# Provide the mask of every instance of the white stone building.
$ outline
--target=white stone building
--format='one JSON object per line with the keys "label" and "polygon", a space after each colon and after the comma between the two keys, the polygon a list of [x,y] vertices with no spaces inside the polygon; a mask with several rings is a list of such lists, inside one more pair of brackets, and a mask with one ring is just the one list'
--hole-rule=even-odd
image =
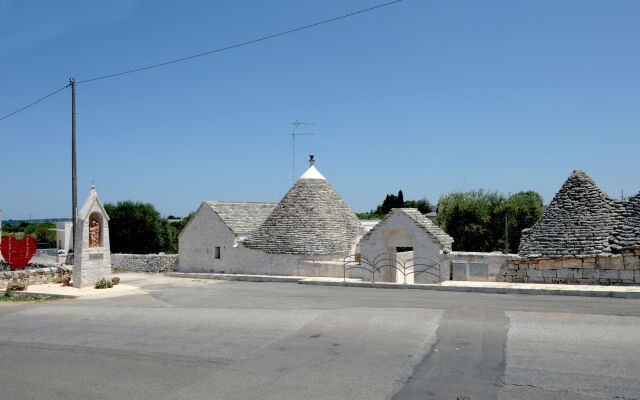
{"label": "white stone building", "polygon": [[[363,237],[359,245],[362,259],[364,263],[370,263],[373,268],[380,268],[377,273],[376,280],[390,282],[404,282],[404,277],[396,261],[400,252],[413,252],[408,261],[415,265],[415,270],[409,269],[405,272],[409,278],[407,283],[428,283],[437,282],[449,279],[449,263],[445,261],[447,253],[451,252],[453,239],[416,209],[412,208],[394,208],[370,231]],[[371,278],[369,274],[365,273],[361,276],[357,276],[358,270],[354,270],[353,277]]]}
{"label": "white stone building", "polygon": [[[251,203],[231,203],[209,202],[203,204],[179,237],[179,272],[215,272],[278,275],[321,276],[343,276],[343,259],[354,252],[357,242],[364,233],[364,229],[353,212],[332,186],[316,168],[311,159],[311,166],[301,177],[277,205],[261,203],[259,210]],[[225,211],[221,213],[219,207],[224,204]],[[235,227],[242,224],[242,231]]]}
{"label": "white stone building", "polygon": [[179,261],[180,271],[198,272],[211,272],[230,271],[238,260],[239,244],[265,220],[275,207],[275,203],[226,202],[219,201],[204,201],[179,236]]}
{"label": "white stone building", "polygon": [[67,252],[73,248],[72,238],[72,234],[73,226],[72,221],[67,220],[65,221],[57,221],[55,230],[56,234],[56,245],[58,250],[62,250]]}

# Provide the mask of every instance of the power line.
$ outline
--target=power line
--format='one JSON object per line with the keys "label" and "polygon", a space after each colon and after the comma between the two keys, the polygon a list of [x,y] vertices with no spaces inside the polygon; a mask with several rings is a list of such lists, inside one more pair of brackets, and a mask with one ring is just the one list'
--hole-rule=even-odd
{"label": "power line", "polygon": [[69,87],[69,84],[68,84],[64,86],[29,104],[15,111],[0,118],[0,122],[1,121],[10,117],[35,105],[43,101],[52,96]]}
{"label": "power line", "polygon": [[[160,63],[96,77],[77,81],[78,84],[86,83],[120,76],[164,66],[189,60],[253,44],[297,32],[365,13],[397,3],[403,0],[394,0],[356,11],[346,14],[303,26],[251,40],[208,51]],[[9,114],[0,117],[1,121],[21,112],[41,102],[67,88],[70,84],[64,86]]]}
{"label": "power line", "polygon": [[343,15],[285,31],[270,35],[220,48],[177,59],[124,71],[100,76],[88,79],[78,81],[79,84],[125,75],[164,66],[197,58],[212,54],[221,52],[271,39],[333,22],[360,14],[368,12],[400,2],[403,0],[394,0],[391,1]]}

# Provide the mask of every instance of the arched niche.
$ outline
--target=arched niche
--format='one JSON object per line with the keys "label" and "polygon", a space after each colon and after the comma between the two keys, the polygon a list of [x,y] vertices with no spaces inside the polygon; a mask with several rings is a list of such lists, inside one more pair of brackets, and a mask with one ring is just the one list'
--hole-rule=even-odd
{"label": "arched niche", "polygon": [[89,248],[104,247],[104,236],[103,232],[104,222],[102,215],[98,212],[94,212],[90,214],[88,221],[89,239]]}

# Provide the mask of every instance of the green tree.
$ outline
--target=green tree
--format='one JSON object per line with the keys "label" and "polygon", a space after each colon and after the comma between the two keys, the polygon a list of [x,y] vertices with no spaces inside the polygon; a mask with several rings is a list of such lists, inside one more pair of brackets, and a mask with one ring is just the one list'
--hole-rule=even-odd
{"label": "green tree", "polygon": [[152,204],[139,202],[121,201],[116,204],[105,204],[105,208],[110,218],[109,222],[110,240],[111,251],[115,253],[148,254],[170,250],[170,235],[168,231],[166,222]]}
{"label": "green tree", "polygon": [[505,219],[509,230],[509,252],[517,252],[521,236],[522,229],[530,227],[539,219],[544,209],[540,195],[534,192],[519,192],[507,198],[496,192],[477,191],[457,192],[442,196],[438,204],[438,223],[448,234],[454,238],[454,250],[488,252],[505,250]]}
{"label": "green tree", "polygon": [[195,212],[191,212],[184,218],[179,221],[174,222],[170,224],[170,225],[174,227],[177,233],[179,235],[186,225],[191,219],[195,214]]}
{"label": "green tree", "polygon": [[509,243],[509,251],[512,253],[517,253],[522,234],[522,230],[531,227],[541,218],[544,211],[544,205],[542,197],[536,192],[531,191],[520,192],[513,195],[508,198],[505,205],[505,212],[508,221]]}
{"label": "green tree", "polygon": [[23,232],[27,235],[29,235],[33,237],[39,245],[45,244],[51,247],[56,247],[56,239],[55,224],[49,223],[33,223],[25,225]]}
{"label": "green tree", "polygon": [[402,190],[399,190],[398,195],[391,194],[387,194],[383,202],[375,208],[377,209],[362,213],[357,213],[358,218],[363,219],[380,219],[390,212],[392,208],[416,208],[423,214],[428,213],[432,211],[432,207],[428,200],[425,198],[418,200],[404,200],[404,196]]}
{"label": "green tree", "polygon": [[423,214],[425,214],[433,211],[432,206],[426,198],[421,198],[423,199],[415,200],[410,200],[404,201],[404,208],[416,208]]}
{"label": "green tree", "polygon": [[51,247],[56,247],[56,239],[55,224],[51,223],[31,223],[23,222],[17,225],[2,225],[2,236],[14,236],[21,233],[33,237],[40,247],[46,246]]}
{"label": "green tree", "polygon": [[492,202],[489,196],[497,196],[497,194],[491,194],[481,191],[456,192],[441,197],[438,204],[438,221],[443,229],[454,239],[454,250],[477,251],[492,251],[494,246],[491,231],[491,212],[490,206]]}
{"label": "green tree", "polygon": [[171,216],[167,217],[167,219],[163,221],[163,225],[166,232],[166,239],[168,244],[165,249],[165,252],[174,254],[178,253],[179,235],[186,225],[191,219],[195,213],[193,211],[184,218],[178,221],[170,222],[168,221],[178,219]]}

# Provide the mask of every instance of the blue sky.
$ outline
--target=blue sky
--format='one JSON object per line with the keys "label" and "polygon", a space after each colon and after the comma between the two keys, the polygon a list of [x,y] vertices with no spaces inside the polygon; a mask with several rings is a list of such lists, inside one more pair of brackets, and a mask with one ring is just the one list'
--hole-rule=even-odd
{"label": "blue sky", "polygon": [[[537,190],[547,203],[573,169],[584,169],[612,196],[640,191],[640,72],[640,1],[445,1],[405,0],[395,5],[309,30],[187,62],[118,78],[78,85],[78,190],[81,203],[94,182],[104,202],[128,199],[154,203],[162,214],[185,215],[205,200],[278,201],[291,185],[291,121],[314,121],[316,135],[298,138],[296,148],[296,176],[304,172],[308,153],[316,154],[317,166],[356,211],[372,209],[389,193],[402,189],[406,198],[426,198],[435,203],[442,194],[457,190],[481,189],[509,192]],[[182,1],[0,1],[0,114],[6,114],[65,84],[71,74],[81,80],[217,48],[376,5],[382,0]],[[0,205],[6,219],[62,217],[70,216],[70,92],[65,91],[0,123],[0,154],[2,162]]]}

